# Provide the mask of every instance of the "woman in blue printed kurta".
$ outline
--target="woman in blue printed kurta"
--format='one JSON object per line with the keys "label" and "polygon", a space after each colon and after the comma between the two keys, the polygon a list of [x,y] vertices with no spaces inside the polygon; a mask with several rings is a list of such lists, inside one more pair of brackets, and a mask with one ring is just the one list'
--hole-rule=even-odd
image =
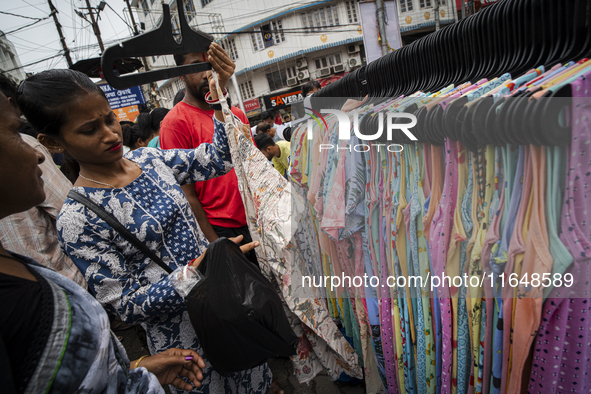
{"label": "woman in blue printed kurta", "polygon": [[[193,259],[205,252],[207,242],[179,185],[205,180],[224,174],[232,168],[224,125],[215,119],[215,132],[212,144],[203,144],[194,150],[163,150],[144,148],[129,152],[125,157],[139,166],[143,173],[126,187],[114,189],[83,187],[74,187],[75,191],[86,196],[110,213],[175,271],[169,275],[130,244],[119,234],[85,206],[68,198],[57,221],[59,239],[64,249],[84,275],[97,299],[109,313],[130,324],[141,323],[146,330],[150,352],[154,353],[173,347],[196,349],[202,355],[201,347],[193,329],[181,295],[183,291],[182,269]],[[208,363],[204,373],[203,392],[266,392],[271,382],[271,374],[266,365],[223,378]]]}
{"label": "woman in blue printed kurta", "polygon": [[[196,281],[188,264],[205,252],[206,240],[179,185],[197,182],[225,174],[232,168],[229,148],[221,111],[216,111],[215,133],[211,144],[202,144],[194,150],[174,150],[162,151],[151,148],[139,149],[122,156],[120,126],[103,92],[84,74],[70,70],[52,70],[28,79],[19,89],[17,97],[20,107],[40,133],[38,139],[47,146],[58,151],[66,151],[80,164],[80,178],[76,181],[74,190],[89,198],[110,213],[173,270],[170,275],[135,248],[85,206],[69,199],[65,203],[57,222],[59,242],[84,275],[94,296],[108,312],[131,324],[142,324],[147,332],[149,349],[153,353],[179,345],[203,353],[188,316],[183,299]],[[272,376],[267,364],[223,377],[217,374],[207,362],[202,387],[194,392],[213,393],[266,393],[270,388]],[[217,72],[227,80],[233,71],[233,63],[215,43],[208,53]],[[219,63],[224,63],[225,71],[220,69]]]}

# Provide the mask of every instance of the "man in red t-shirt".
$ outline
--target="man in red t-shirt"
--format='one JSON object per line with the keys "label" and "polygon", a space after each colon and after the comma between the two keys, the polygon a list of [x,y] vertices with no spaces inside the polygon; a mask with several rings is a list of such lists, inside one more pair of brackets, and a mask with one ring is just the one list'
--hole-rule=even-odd
{"label": "man in red t-shirt", "polygon": [[[186,195],[198,221],[199,225],[207,239],[211,242],[222,236],[227,238],[243,235],[242,244],[252,241],[247,225],[243,202],[239,192],[237,178],[233,168],[228,174],[213,179],[183,186],[183,190]],[[185,84],[185,97],[167,115],[162,122],[160,132],[160,143],[162,149],[193,149],[205,142],[211,143],[214,131],[213,115],[214,111],[205,100],[205,95],[210,91],[206,72],[201,72],[180,77]],[[182,55],[175,55],[175,61],[177,65],[182,65],[205,62],[205,53],[189,53]],[[248,120],[243,112],[235,107],[231,107],[232,112],[244,123],[248,125]],[[257,265],[255,251],[251,251],[245,254],[248,259]]]}

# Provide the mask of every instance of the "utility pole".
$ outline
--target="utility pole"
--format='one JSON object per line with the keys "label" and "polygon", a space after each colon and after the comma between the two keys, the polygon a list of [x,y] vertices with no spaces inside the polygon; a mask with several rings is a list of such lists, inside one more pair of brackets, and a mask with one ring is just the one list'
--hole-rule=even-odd
{"label": "utility pole", "polygon": [[[128,8],[135,35],[139,35],[140,33],[135,21],[133,14],[131,5],[129,1],[130,0],[124,0]],[[145,71],[150,71],[146,58],[142,56],[141,59],[145,69]]]}
{"label": "utility pole", "polygon": [[435,31],[441,30],[440,29],[440,25],[439,0],[432,0],[435,1],[434,9],[435,17]]}
{"label": "utility pole", "polygon": [[376,9],[377,17],[379,32],[381,38],[382,56],[386,56],[388,53],[388,46],[385,26],[385,22],[384,5],[383,0],[376,0]]}
{"label": "utility pole", "polygon": [[[139,30],[135,22],[135,18],[134,18],[131,5],[129,0],[124,0],[128,8],[128,9],[133,27],[134,32],[135,36],[140,34]],[[155,90],[156,86],[155,82],[151,82],[153,83],[148,84],[150,92],[149,94],[150,100],[155,107],[160,107],[159,103],[154,97],[151,93]],[[145,71],[150,71],[150,69],[146,58],[142,56],[141,58]]]}
{"label": "utility pole", "polygon": [[87,7],[89,12],[94,32],[94,33],[97,38],[101,52],[102,54],[104,51],[104,47],[101,36],[100,29],[99,29],[97,21],[96,21],[93,13],[93,9],[90,4],[90,0],[86,0]]}
{"label": "utility pole", "polygon": [[58,20],[57,15],[58,11],[54,6],[51,0],[48,0],[49,7],[55,23],[60,39],[64,53],[65,58],[70,68],[73,64],[70,54],[70,51],[66,44],[65,38],[64,38],[61,25]]}
{"label": "utility pole", "polygon": [[130,4],[129,0],[124,0],[127,6],[130,16],[135,35],[139,35],[140,33],[135,22],[135,19],[133,15],[131,4]]}

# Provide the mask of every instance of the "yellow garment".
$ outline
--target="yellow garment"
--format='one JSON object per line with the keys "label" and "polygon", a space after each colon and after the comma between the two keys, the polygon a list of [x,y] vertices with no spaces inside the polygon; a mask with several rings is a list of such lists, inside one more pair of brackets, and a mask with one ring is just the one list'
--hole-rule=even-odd
{"label": "yellow garment", "polygon": [[279,171],[281,175],[285,175],[286,171],[289,167],[289,158],[291,153],[290,150],[290,143],[287,141],[279,141],[275,144],[280,147],[281,157],[273,157],[272,159],[274,167]]}

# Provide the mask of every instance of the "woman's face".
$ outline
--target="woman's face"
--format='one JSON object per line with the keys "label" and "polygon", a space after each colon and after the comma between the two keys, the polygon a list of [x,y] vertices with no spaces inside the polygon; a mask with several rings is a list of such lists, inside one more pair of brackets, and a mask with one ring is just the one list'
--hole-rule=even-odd
{"label": "woman's face", "polygon": [[0,116],[4,119],[0,123],[0,218],[16,213],[24,211],[42,203],[45,199],[44,184],[41,177],[42,172],[39,166],[44,160],[44,156],[39,152],[23,141],[20,135],[17,131],[20,126],[21,122],[7,98],[0,92]]}
{"label": "woman's face", "polygon": [[121,159],[123,154],[122,135],[121,127],[116,116],[111,109],[108,102],[104,96],[96,91],[79,97],[69,106],[65,117],[66,120],[60,129],[60,135],[56,142],[59,146],[65,150],[82,166],[86,164],[106,164],[115,162]]}

